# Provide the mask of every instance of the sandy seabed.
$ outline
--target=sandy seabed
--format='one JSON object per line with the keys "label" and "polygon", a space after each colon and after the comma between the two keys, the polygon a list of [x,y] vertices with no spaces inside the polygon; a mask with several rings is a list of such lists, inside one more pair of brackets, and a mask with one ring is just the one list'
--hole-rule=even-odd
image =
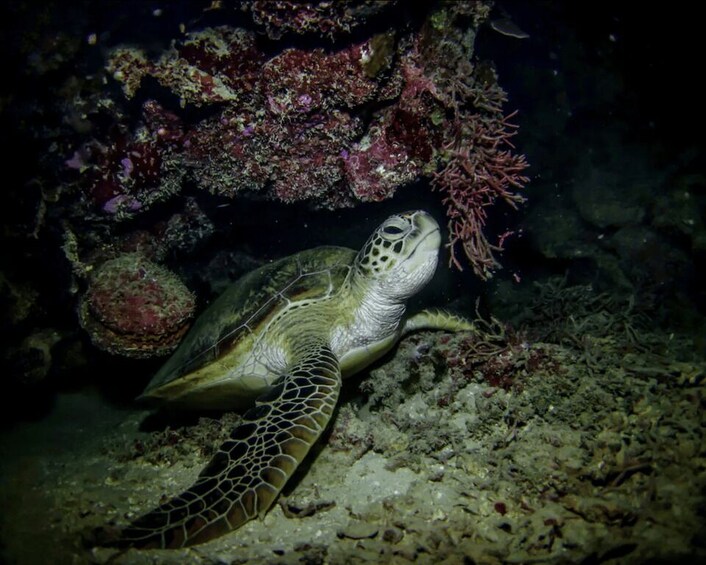
{"label": "sandy seabed", "polygon": [[496,342],[492,357],[480,362],[467,356],[470,339],[462,334],[424,333],[406,338],[389,359],[345,385],[346,393],[330,429],[266,516],[207,544],[180,550],[120,550],[86,547],[87,532],[109,523],[124,524],[188,486],[239,417],[232,414],[144,431],[149,412],[119,410],[91,391],[59,395],[52,413],[40,421],[19,424],[0,437],[1,550],[3,563],[57,563],[425,563],[624,563],[706,561],[705,532],[706,441],[704,363],[688,355],[689,343],[654,332],[635,345],[635,334],[598,335],[587,326],[582,338],[562,343]]}

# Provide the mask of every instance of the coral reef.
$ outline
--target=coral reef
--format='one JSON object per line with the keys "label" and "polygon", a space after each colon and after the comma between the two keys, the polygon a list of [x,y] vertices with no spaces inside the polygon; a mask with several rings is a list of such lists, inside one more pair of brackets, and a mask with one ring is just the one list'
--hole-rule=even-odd
{"label": "coral reef", "polygon": [[[67,166],[80,170],[76,182],[107,221],[136,217],[192,185],[224,198],[264,198],[284,203],[303,202],[315,207],[333,209],[389,199],[402,187],[424,178],[443,193],[450,227],[451,266],[463,268],[455,248],[460,245],[476,273],[487,279],[499,265],[495,256],[508,234],[493,242],[483,234],[489,206],[500,199],[514,207],[524,200],[516,192],[526,182],[524,157],[514,154],[509,140],[516,129],[503,114],[504,93],[487,65],[472,62],[476,28],[488,15],[489,5],[484,2],[443,3],[406,31],[389,29],[362,40],[335,43],[330,49],[291,47],[272,52],[249,30],[222,25],[203,28],[175,41],[157,57],[136,46],[118,46],[110,52],[105,70],[121,87],[127,100],[147,97],[139,120],[129,120],[125,100],[106,98],[93,104],[99,109],[88,118],[113,124],[76,148]],[[379,6],[366,2],[305,4],[249,2],[244,7],[275,36],[286,30],[286,22],[298,22],[299,31],[325,33],[348,28],[354,20],[373,17]],[[148,85],[157,83],[168,93],[155,97]],[[179,108],[166,109],[171,96],[179,100]]]}
{"label": "coral reef", "polygon": [[179,146],[183,133],[180,119],[151,99],[143,104],[141,125],[133,132],[129,131],[126,125],[118,122],[111,128],[109,140],[105,143],[93,140],[82,146],[66,164],[71,168],[78,169],[82,176],[88,202],[104,213],[120,219],[130,216],[179,191],[183,172],[173,156]]}
{"label": "coral reef", "polygon": [[265,56],[257,48],[254,34],[241,29],[219,26],[191,33],[186,39],[175,44],[155,61],[151,61],[145,52],[135,47],[121,47],[114,49],[107,62],[107,71],[122,85],[125,95],[129,98],[134,97],[145,77],[152,77],[178,97],[181,105],[192,104],[197,106],[240,101],[252,90],[252,85],[257,82]]}
{"label": "coral reef", "polygon": [[111,353],[129,357],[142,358],[165,355],[175,348],[188,328],[195,309],[195,298],[173,273],[133,252],[105,262],[92,274],[88,288],[79,305],[79,314],[81,325],[88,333],[96,346]]}
{"label": "coral reef", "polygon": [[263,0],[243,0],[243,8],[251,12],[254,21],[265,28],[269,37],[277,40],[284,34],[290,33],[299,34],[317,34],[332,37],[352,30],[380,12],[389,10],[395,6],[397,0],[382,2],[378,0],[340,0],[336,2],[300,2],[296,0],[281,0],[274,2]]}
{"label": "coral reef", "polygon": [[[48,286],[57,291],[36,310],[66,318],[78,311],[95,344],[115,354],[144,357],[169,352],[184,322],[175,311],[174,326],[146,323],[144,330],[130,325],[96,294],[97,279],[121,253],[138,253],[154,263],[176,271],[196,289],[214,286],[198,273],[198,251],[211,242],[216,255],[219,241],[235,241],[234,233],[249,219],[239,216],[244,201],[306,205],[309,209],[336,210],[390,199],[413,183],[439,192],[447,210],[453,267],[464,267],[461,248],[477,274],[487,278],[498,265],[496,255],[505,240],[483,234],[491,205],[498,201],[519,205],[525,159],[511,151],[510,141],[515,129],[503,112],[505,97],[490,66],[477,60],[473,51],[477,30],[489,16],[491,1],[442,2],[400,11],[398,19],[389,18],[398,3],[361,0],[310,3],[250,1],[213,3],[210,7],[185,7],[183,23],[171,20],[177,13],[155,9],[151,15],[160,31],[148,39],[129,20],[135,15],[117,5],[112,7],[124,28],[120,33],[97,33],[77,8],[70,9],[73,33],[54,23],[67,16],[54,3],[43,8],[41,23],[20,9],[40,44],[17,42],[29,62],[16,72],[29,97],[19,112],[0,114],[21,133],[17,146],[30,145],[37,156],[36,166],[13,169],[21,177],[6,201],[7,235],[33,251],[23,259],[42,271],[44,244],[52,247],[58,265]],[[23,325],[11,347],[19,347],[32,329],[18,318],[21,302],[17,302],[13,330]],[[155,304],[155,290],[133,285],[132,300]],[[40,320],[36,326],[71,334],[69,323]],[[14,299],[3,277],[13,277],[9,271],[0,277],[0,298]]]}

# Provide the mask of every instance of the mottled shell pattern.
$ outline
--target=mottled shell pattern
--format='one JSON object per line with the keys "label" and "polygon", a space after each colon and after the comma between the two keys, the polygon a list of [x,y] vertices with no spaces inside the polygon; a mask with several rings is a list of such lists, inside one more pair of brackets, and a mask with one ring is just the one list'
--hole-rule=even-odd
{"label": "mottled shell pattern", "polygon": [[[253,366],[253,354],[272,321],[286,309],[288,314],[295,314],[298,305],[329,299],[339,310],[348,295],[340,291],[356,257],[356,251],[345,248],[328,246],[307,250],[265,265],[247,274],[236,284],[232,285],[198,318],[177,351],[156,374],[141,397],[146,400],[167,400],[194,406],[221,408],[219,399],[226,400],[228,407],[246,403],[271,384],[267,377],[282,369],[285,360],[276,358],[268,347],[268,358],[260,360],[261,367]],[[209,390],[199,399],[193,395],[202,390]],[[240,371],[242,377],[234,379],[233,370]],[[278,337],[270,334],[270,343]]]}

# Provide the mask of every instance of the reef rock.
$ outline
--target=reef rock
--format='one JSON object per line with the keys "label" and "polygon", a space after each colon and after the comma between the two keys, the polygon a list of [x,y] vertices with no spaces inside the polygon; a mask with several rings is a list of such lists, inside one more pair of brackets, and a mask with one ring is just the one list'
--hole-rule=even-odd
{"label": "reef rock", "polygon": [[169,354],[176,347],[187,329],[195,308],[195,298],[174,273],[136,253],[129,253],[103,263],[92,276],[87,290],[79,304],[79,316],[82,327],[88,332],[94,345],[112,354],[135,358],[145,358]]}

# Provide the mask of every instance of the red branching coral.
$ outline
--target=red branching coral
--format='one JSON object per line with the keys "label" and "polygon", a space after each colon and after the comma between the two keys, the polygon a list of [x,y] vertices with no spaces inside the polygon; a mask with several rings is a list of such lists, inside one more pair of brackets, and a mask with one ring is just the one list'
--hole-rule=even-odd
{"label": "red branching coral", "polygon": [[510,141],[516,127],[507,121],[515,114],[503,118],[501,114],[489,117],[476,114],[464,122],[464,131],[458,133],[458,137],[446,143],[447,162],[443,169],[433,175],[432,186],[444,192],[443,201],[447,208],[448,227],[450,236],[450,262],[461,271],[462,266],[457,256],[456,247],[460,245],[477,275],[484,279],[488,278],[499,265],[494,253],[502,250],[504,241],[512,232],[504,232],[494,244],[487,239],[484,230],[489,207],[499,198],[514,208],[525,199],[513,190],[521,189],[528,179],[521,174],[527,166],[524,156],[512,153],[507,147],[513,147]]}
{"label": "red branching coral", "polygon": [[444,192],[443,201],[447,209],[449,236],[450,264],[462,271],[462,266],[457,254],[457,247],[461,246],[475,273],[483,279],[489,278],[500,265],[494,254],[502,251],[504,241],[512,232],[502,233],[494,244],[489,241],[484,231],[489,208],[500,199],[515,209],[525,198],[517,193],[529,179],[521,173],[528,167],[524,155],[513,153],[511,140],[518,127],[509,121],[516,113],[505,116],[503,112],[506,95],[498,83],[493,68],[480,66],[474,69],[469,61],[460,59],[451,73],[439,78],[436,93],[453,115],[445,129],[442,156],[442,167],[432,175],[432,188]]}

